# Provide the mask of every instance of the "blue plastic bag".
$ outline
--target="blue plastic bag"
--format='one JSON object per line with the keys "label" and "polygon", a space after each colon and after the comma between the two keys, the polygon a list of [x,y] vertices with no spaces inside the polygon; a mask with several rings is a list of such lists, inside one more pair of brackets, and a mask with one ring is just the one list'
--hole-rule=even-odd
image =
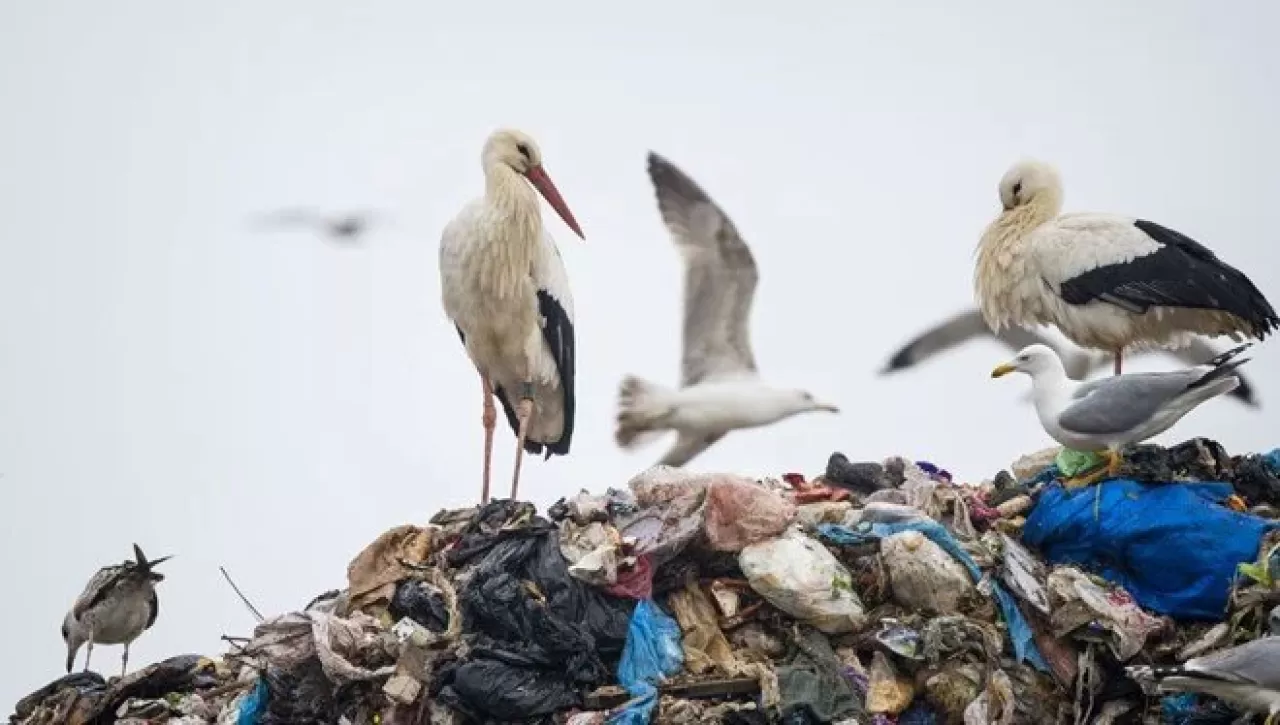
{"label": "blue plastic bag", "polygon": [[607,722],[613,725],[645,725],[650,722],[657,700],[657,684],[680,671],[683,665],[683,653],[679,623],[663,612],[650,598],[637,603],[631,618],[626,642],[618,669],[618,680],[633,698],[624,709],[610,717]]}
{"label": "blue plastic bag", "polygon": [[1256,560],[1261,538],[1275,523],[1219,505],[1233,492],[1229,484],[1216,482],[1148,484],[1126,479],[1112,479],[1095,486],[1069,491],[1054,483],[1044,489],[1029,516],[1022,537],[1024,542],[1040,549],[1051,564],[1077,564],[1124,588],[1142,607],[1160,614],[1189,619],[1222,619],[1238,563]]}
{"label": "blue plastic bag", "polygon": [[237,725],[257,725],[266,708],[269,693],[265,677],[259,677],[252,691],[241,701],[237,716]]}

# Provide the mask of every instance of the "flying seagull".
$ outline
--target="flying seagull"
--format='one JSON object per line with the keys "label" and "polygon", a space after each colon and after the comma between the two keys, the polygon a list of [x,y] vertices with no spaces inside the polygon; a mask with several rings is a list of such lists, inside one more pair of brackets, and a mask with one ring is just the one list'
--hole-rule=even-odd
{"label": "flying seagull", "polygon": [[[893,353],[880,373],[886,375],[911,367],[931,357],[976,338],[987,337],[997,340],[1014,352],[1033,344],[1041,344],[1054,348],[1062,360],[1068,377],[1079,380],[1087,379],[1092,372],[1106,365],[1108,361],[1105,354],[1072,346],[1057,345],[1035,332],[1019,327],[1007,327],[994,334],[984,320],[979,309],[971,307],[914,337]],[[1194,337],[1186,347],[1167,351],[1189,365],[1211,358],[1218,353],[1202,338]],[[1237,374],[1241,384],[1228,394],[1253,407],[1259,407],[1252,386],[1243,375]],[[1160,350],[1143,350],[1143,354]]]}
{"label": "flying seagull", "polygon": [[651,152],[648,157],[648,171],[656,192],[660,214],[685,263],[682,376],[678,391],[628,374],[619,386],[616,443],[628,449],[668,429],[679,433],[675,444],[659,463],[681,467],[731,431],[767,425],[796,414],[811,411],[839,412],[836,406],[821,402],[804,390],[773,387],[760,380],[750,343],[749,314],[758,278],[756,261],[730,219],[693,180],[664,158]]}
{"label": "flying seagull", "polygon": [[986,322],[997,333],[1007,326],[1033,327],[1042,324],[1053,325],[1075,344],[1113,354],[1115,374],[1120,374],[1122,353],[1129,347],[1184,347],[1194,334],[1262,339],[1280,325],[1276,311],[1245,274],[1222,261],[1209,249],[1181,233],[1147,220],[1100,213],[1060,214],[1064,190],[1057,172],[1051,165],[1033,160],[1016,163],[1002,178],[998,189],[1004,211],[987,227],[979,243],[974,279],[976,297]]}
{"label": "flying seagull", "polygon": [[1193,692],[1218,698],[1238,708],[1254,713],[1267,715],[1264,725],[1271,725],[1280,722],[1280,636],[1273,635],[1191,659],[1178,666],[1131,666],[1126,669],[1130,677],[1146,687],[1153,685],[1159,692]]}
{"label": "flying seagull", "polygon": [[154,624],[158,615],[158,598],[154,585],[165,578],[153,568],[171,557],[148,560],[138,546],[134,543],[135,560],[102,567],[91,579],[64,618],[61,633],[67,648],[66,671],[71,672],[79,646],[87,643],[85,670],[89,669],[94,644],[124,644],[121,677],[126,673],[130,644]]}
{"label": "flying seagull", "polygon": [[326,215],[314,209],[302,208],[286,208],[262,215],[257,218],[258,226],[278,228],[307,228],[323,235],[332,241],[347,244],[357,244],[364,233],[372,226],[374,214],[369,211],[354,211],[341,214]]}
{"label": "flying seagull", "polygon": [[1233,370],[1249,359],[1232,360],[1248,347],[1246,343],[1221,354],[1208,363],[1179,371],[1123,374],[1083,383],[1068,378],[1061,361],[1051,348],[1037,344],[1023,349],[1009,362],[996,367],[991,374],[993,378],[1013,372],[1024,372],[1032,378],[1034,402],[1042,427],[1057,442],[1071,450],[1103,453],[1108,459],[1108,468],[1096,475],[1116,475],[1121,460],[1117,450],[1125,445],[1144,441],[1169,429],[1190,411],[1205,401],[1228,392],[1239,384]]}

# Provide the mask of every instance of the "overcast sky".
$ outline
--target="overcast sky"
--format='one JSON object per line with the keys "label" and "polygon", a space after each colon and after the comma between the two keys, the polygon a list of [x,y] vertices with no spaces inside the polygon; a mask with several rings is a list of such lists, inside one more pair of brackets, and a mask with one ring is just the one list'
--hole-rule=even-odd
{"label": "overcast sky", "polygon": [[[845,408],[729,436],[689,467],[752,474],[819,473],[833,449],[863,460],[899,454],[936,461],[967,480],[988,477],[1020,454],[1050,445],[1025,398],[1027,378],[988,379],[1007,351],[978,342],[896,378],[875,376],[888,353],[917,330],[972,303],[973,248],[998,208],[997,181],[1012,161],[1029,154],[1057,164],[1066,184],[1066,209],[1143,215],[1203,241],[1280,303],[1274,206],[1280,192],[1278,4],[1265,2],[987,3],[684,2],[482,2],[12,1],[0,4],[0,530],[6,656],[0,659],[0,707],[63,672],[59,621],[95,568],[127,558],[136,540],[151,557],[169,554],[158,623],[134,645],[136,666],[174,653],[223,651],[219,634],[248,634],[254,623],[217,572],[225,564],[261,610],[277,614],[345,583],[346,563],[381,530],[477,499],[482,445],[480,384],[441,308],[436,260],[440,229],[467,199],[482,192],[479,148],[491,129],[515,125],[541,142],[547,167],[588,236],[584,245],[549,212],[577,297],[579,425],[570,457],[528,461],[523,492],[543,505],[581,489],[616,487],[661,455],[668,441],[629,455],[612,443],[616,383],[628,371],[673,384],[679,374],[680,262],[660,223],[644,163],[651,148],[685,169],[729,212],[762,267],[752,330],[761,372],[771,381],[805,387]],[[1212,401],[1159,440],[1210,435],[1240,453],[1280,444],[1280,352],[1262,345],[1249,366],[1264,408],[1256,412],[1230,400]],[[256,233],[246,221],[260,211],[292,204],[385,209],[393,219],[361,248],[338,248],[305,233]],[[515,443],[502,423],[495,447],[495,491],[506,493]],[[120,647],[98,648],[95,669],[116,673]],[[1133,368],[1165,369],[1174,359],[1152,356]]]}

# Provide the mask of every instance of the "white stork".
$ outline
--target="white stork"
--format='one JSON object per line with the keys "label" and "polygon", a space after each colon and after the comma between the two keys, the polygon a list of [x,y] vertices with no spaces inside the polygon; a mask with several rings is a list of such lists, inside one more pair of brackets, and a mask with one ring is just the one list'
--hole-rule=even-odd
{"label": "white stork", "polygon": [[543,227],[536,188],[571,230],[585,241],[582,231],[543,166],[538,145],[527,134],[514,130],[498,130],[488,137],[481,155],[486,184],[485,195],[468,203],[444,229],[440,247],[440,268],[443,304],[481,378],[484,406],[482,421],[485,433],[482,502],[488,502],[493,436],[497,413],[492,399],[496,395],[518,440],[511,494],[516,498],[523,452],[564,455],[569,452],[574,422],[575,343],[573,302],[564,265],[553,240]]}
{"label": "white stork", "polygon": [[974,278],[976,296],[986,323],[998,334],[1004,326],[1054,325],[1075,344],[1113,353],[1115,374],[1120,374],[1122,351],[1129,346],[1184,348],[1195,334],[1262,339],[1280,325],[1280,319],[1268,301],[1243,273],[1219,260],[1213,252],[1183,234],[1150,221],[1108,214],[1082,213],[1060,215],[1063,193],[1060,177],[1050,164],[1032,160],[1016,163],[1001,179],[998,190],[1004,210],[981,236]]}

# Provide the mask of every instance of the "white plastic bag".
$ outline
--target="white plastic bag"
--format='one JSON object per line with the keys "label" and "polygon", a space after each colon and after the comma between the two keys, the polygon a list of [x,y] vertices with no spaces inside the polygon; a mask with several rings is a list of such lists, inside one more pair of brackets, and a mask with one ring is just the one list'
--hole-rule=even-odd
{"label": "white plastic bag", "polygon": [[777,539],[744,547],[739,557],[739,563],[752,588],[776,607],[828,634],[837,634],[861,629],[866,623],[864,608],[853,588],[851,575],[828,550],[816,541],[793,528]]}

